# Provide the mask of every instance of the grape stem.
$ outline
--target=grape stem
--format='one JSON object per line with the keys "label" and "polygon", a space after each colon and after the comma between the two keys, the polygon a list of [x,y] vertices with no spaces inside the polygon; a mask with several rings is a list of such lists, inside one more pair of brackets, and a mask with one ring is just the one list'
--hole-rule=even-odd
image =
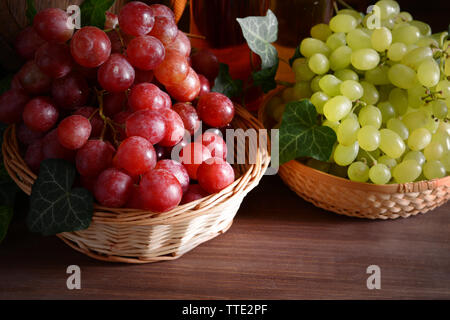
{"label": "grape stem", "polygon": [[[117,139],[117,132],[115,128],[114,129],[114,125],[119,125],[112,120],[108,117],[104,115],[103,108],[103,95],[107,92],[104,90],[98,90],[96,87],[95,89],[99,105],[98,112],[104,123],[101,134],[100,139],[104,141],[104,136],[106,132],[106,128],[109,126],[111,129],[113,133],[113,138],[114,142],[118,147],[119,143]],[[95,114],[95,113],[96,112],[92,113],[91,117]]]}

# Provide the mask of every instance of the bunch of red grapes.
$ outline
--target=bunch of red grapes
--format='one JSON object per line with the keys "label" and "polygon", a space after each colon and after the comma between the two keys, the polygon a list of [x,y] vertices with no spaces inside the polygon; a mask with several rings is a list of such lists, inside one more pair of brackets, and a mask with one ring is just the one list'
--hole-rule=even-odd
{"label": "bunch of red grapes", "polygon": [[[218,71],[217,58],[204,50],[191,57],[191,45],[186,35],[177,28],[173,13],[167,6],[156,4],[150,6],[136,1],[125,4],[118,16],[108,12],[104,30],[91,26],[86,26],[75,32],[67,22],[69,17],[64,11],[54,8],[42,10],[35,17],[32,25],[18,35],[15,45],[18,54],[27,61],[13,79],[10,90],[0,96],[0,122],[17,124],[17,137],[24,149],[24,160],[36,174],[43,159],[64,159],[75,163],[81,185],[92,191],[98,204],[109,207],[123,207],[165,212],[182,203],[186,203],[220,191],[232,183],[235,178],[233,168],[226,161],[227,149],[220,130],[201,132],[195,142],[187,143],[184,138],[185,131],[192,135],[199,130],[201,120],[210,128],[227,128],[234,117],[234,104],[223,94],[210,92],[210,85]],[[179,161],[170,159],[171,151],[176,146],[180,147]],[[194,69],[207,75],[199,75]]]}

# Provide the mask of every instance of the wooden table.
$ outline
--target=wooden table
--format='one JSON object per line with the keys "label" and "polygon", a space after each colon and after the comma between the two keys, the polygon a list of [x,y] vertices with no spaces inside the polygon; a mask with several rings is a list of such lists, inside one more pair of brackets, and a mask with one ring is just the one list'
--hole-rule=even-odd
{"label": "wooden table", "polygon": [[[43,237],[31,234],[25,229],[23,221],[19,220],[13,224],[7,237],[0,247],[0,299],[24,298],[53,299],[83,298],[88,299],[318,299],[405,299],[420,298],[427,299],[450,299],[450,203],[430,213],[411,218],[392,221],[371,221],[335,215],[317,208],[299,198],[285,186],[277,176],[264,177],[259,187],[249,194],[243,204],[231,229],[225,234],[202,245],[175,261],[142,265],[112,264],[93,260],[71,249],[55,237]],[[68,290],[66,286],[66,268],[70,265],[78,265],[81,269],[81,290]],[[381,290],[368,290],[365,283],[369,275],[365,271],[369,265],[378,265],[381,269]]]}

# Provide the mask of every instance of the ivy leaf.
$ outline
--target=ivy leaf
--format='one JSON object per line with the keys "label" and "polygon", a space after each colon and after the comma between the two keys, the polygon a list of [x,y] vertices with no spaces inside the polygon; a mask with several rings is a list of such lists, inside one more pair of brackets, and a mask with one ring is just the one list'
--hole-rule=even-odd
{"label": "ivy leaf", "polygon": [[101,29],[104,29],[106,18],[105,12],[114,4],[115,0],[84,0],[80,7],[81,15],[81,21],[83,26],[95,26]]}
{"label": "ivy leaf", "polygon": [[13,211],[12,207],[1,205],[0,206],[0,244],[5,237],[11,220],[12,219]]}
{"label": "ivy leaf", "polygon": [[314,106],[308,99],[288,103],[284,112],[280,129],[279,148],[280,164],[301,157],[310,157],[322,161],[328,161],[332,152],[334,144],[337,140],[335,132],[330,128],[326,126],[321,126],[318,121],[318,115]]}
{"label": "ivy leaf", "polygon": [[238,96],[242,93],[243,87],[243,81],[238,79],[234,80],[231,77],[229,73],[229,66],[220,62],[219,73],[215,80],[214,85],[211,91],[221,93],[225,95],[230,98]]}
{"label": "ivy leaf", "polygon": [[295,50],[294,54],[293,55],[289,60],[289,63],[291,67],[293,63],[297,58],[302,58],[303,56],[300,52],[300,45],[298,45]]}
{"label": "ivy leaf", "polygon": [[30,200],[30,210],[26,220],[28,227],[32,232],[36,232],[46,235],[52,235],[63,232],[67,232],[81,230],[88,228],[92,219],[93,211],[93,196],[88,190],[81,188],[72,189],[76,173],[75,167],[68,162],[60,159],[49,159],[43,161],[40,166],[39,176],[33,185]]}
{"label": "ivy leaf", "polygon": [[278,22],[276,17],[270,9],[267,12],[266,16],[262,17],[252,16],[244,18],[236,18],[241,27],[244,36],[251,50],[260,56],[262,61],[262,69],[271,68],[277,63],[278,55],[276,48],[270,44],[277,40],[278,26]]}
{"label": "ivy leaf", "polygon": [[254,82],[254,85],[259,86],[260,86],[264,93],[266,93],[273,89],[275,89],[277,85],[275,78],[277,71],[279,62],[277,57],[277,61],[275,65],[270,68],[263,69],[259,71],[255,72],[252,73],[252,77]]}
{"label": "ivy leaf", "polygon": [[34,19],[34,17],[37,13],[37,11],[35,8],[34,4],[34,0],[29,0],[25,1],[27,2],[26,16],[29,24],[32,24]]}

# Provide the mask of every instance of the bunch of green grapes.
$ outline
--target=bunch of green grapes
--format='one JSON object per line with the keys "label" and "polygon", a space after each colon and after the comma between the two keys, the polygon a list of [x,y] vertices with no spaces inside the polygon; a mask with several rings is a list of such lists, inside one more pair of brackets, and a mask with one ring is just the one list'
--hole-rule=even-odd
{"label": "bunch of green grapes", "polygon": [[336,132],[337,141],[329,162],[321,162],[311,158],[306,165],[355,181],[379,184],[410,182],[443,177],[450,173],[450,126],[447,122],[450,117],[450,52],[447,32],[432,34],[430,26],[423,22],[414,20],[408,12],[401,12],[398,3],[392,0],[381,0],[376,3],[381,12],[381,27],[369,29],[371,17],[349,9],[340,10],[327,24],[318,24],[311,28],[311,37],[302,40],[299,47],[302,57],[295,60],[292,66],[296,80],[295,85],[285,89],[268,103],[268,114],[280,125],[286,102],[309,98],[321,117],[323,126],[328,126]]}

